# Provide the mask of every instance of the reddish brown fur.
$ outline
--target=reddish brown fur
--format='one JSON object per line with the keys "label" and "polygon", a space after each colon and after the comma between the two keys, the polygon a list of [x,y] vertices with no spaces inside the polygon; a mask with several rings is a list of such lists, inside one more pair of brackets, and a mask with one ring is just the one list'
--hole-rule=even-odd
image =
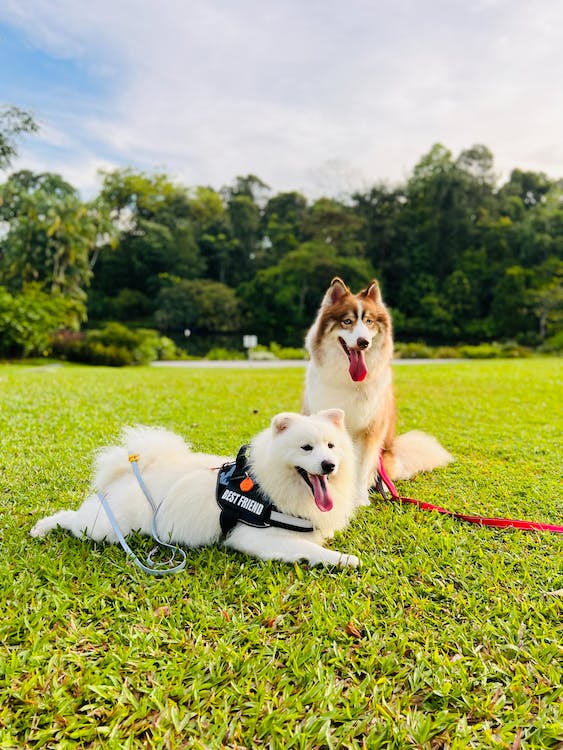
{"label": "reddish brown fur", "polygon": [[[312,406],[316,409],[338,406],[346,411],[348,429],[356,446],[359,458],[360,484],[364,485],[377,470],[380,451],[387,471],[392,478],[405,478],[419,471],[430,469],[447,464],[453,458],[432,438],[416,431],[395,438],[396,409],[391,370],[393,343],[392,321],[382,299],[377,281],[373,280],[359,293],[353,294],[342,280],[336,276],[326,292],[317,317],[307,336],[306,343],[312,360],[308,370],[303,406],[304,412],[309,412]],[[337,338],[344,340],[344,349],[352,363],[347,347],[356,348],[344,334],[358,326],[358,302],[361,303],[363,329],[374,332],[371,346],[361,347],[365,352],[366,376],[353,382],[342,378],[342,369],[346,365],[334,352],[339,351]],[[330,376],[331,367],[338,371],[338,377],[333,380]],[[345,318],[350,318],[351,323],[344,325]]]}

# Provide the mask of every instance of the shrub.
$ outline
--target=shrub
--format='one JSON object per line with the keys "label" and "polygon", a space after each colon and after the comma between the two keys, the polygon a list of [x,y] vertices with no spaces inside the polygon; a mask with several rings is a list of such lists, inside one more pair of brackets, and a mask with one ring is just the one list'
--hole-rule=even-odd
{"label": "shrub", "polygon": [[507,358],[524,358],[532,356],[532,350],[528,347],[516,342],[505,342],[499,346],[501,351],[500,356]]}
{"label": "shrub", "polygon": [[281,346],[275,342],[270,342],[270,350],[278,359],[285,360],[293,359],[298,360],[305,360],[308,354],[304,348],[286,347]]}
{"label": "shrub", "polygon": [[27,356],[34,355],[46,356],[50,353],[52,334],[59,329],[75,325],[77,318],[77,303],[64,297],[51,295],[44,292],[39,284],[28,284],[20,293],[13,295],[0,286],[0,356]]}
{"label": "shrub", "polygon": [[243,360],[246,358],[244,354],[237,350],[232,350],[220,347],[217,347],[212,349],[206,354],[205,359],[210,360]]}
{"label": "shrub", "polygon": [[110,322],[102,330],[93,330],[86,333],[87,340],[99,342],[106,346],[112,346],[120,348],[124,348],[132,353],[132,359],[134,364],[146,364],[152,361],[165,358],[172,359],[182,356],[172,340],[166,337],[160,336],[158,332],[152,329],[130,329],[120,323]]}
{"label": "shrub", "polygon": [[458,348],[462,357],[473,359],[489,359],[502,357],[502,349],[496,344],[490,344],[485,343],[477,345],[465,345]]}
{"label": "shrub", "polygon": [[257,346],[249,351],[249,359],[256,361],[275,361],[278,359],[274,353],[270,351],[265,347],[259,347]]}
{"label": "shrub", "polygon": [[113,345],[105,345],[94,342],[85,341],[82,351],[83,355],[81,361],[90,364],[94,365],[118,367],[130,365],[134,363],[133,354],[127,348]]}
{"label": "shrub", "polygon": [[84,333],[76,333],[62,332],[53,337],[52,346],[53,354],[69,361],[94,365],[115,366],[124,366],[133,364],[133,353],[125,347],[112,344],[107,345],[95,340],[89,340]]}
{"label": "shrub", "polygon": [[130,329],[120,323],[114,322],[108,322],[103,329],[91,329],[85,333],[89,341],[101,343],[105,345],[110,345],[121,346],[132,349],[139,344],[140,339],[136,331]]}
{"label": "shrub", "polygon": [[544,353],[555,354],[563,355],[563,329],[554,335],[546,339],[540,348],[540,351]]}
{"label": "shrub", "polygon": [[112,322],[99,330],[91,330],[80,334],[62,333],[53,338],[53,353],[68,360],[97,365],[120,366],[135,364],[145,364],[158,359],[172,359],[183,356],[172,341],[151,329],[131,330],[120,324]]}
{"label": "shrub", "polygon": [[169,360],[186,359],[188,358],[186,352],[179,348],[170,338],[163,336],[159,336],[157,340],[157,360]]}
{"label": "shrub", "polygon": [[462,356],[458,348],[450,346],[441,346],[443,347],[438,347],[432,352],[432,357],[438,359],[450,359],[459,358]]}
{"label": "shrub", "polygon": [[426,359],[432,357],[432,348],[420,342],[404,343],[399,343],[395,342],[395,357],[400,358]]}

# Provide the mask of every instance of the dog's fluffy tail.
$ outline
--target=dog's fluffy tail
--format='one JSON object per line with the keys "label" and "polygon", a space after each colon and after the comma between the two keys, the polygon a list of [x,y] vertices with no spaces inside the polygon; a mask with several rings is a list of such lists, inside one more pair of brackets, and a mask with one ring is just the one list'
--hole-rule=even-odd
{"label": "dog's fluffy tail", "polygon": [[436,438],[423,432],[414,430],[398,436],[394,439],[391,450],[385,452],[383,458],[386,471],[393,480],[401,480],[408,479],[419,472],[428,471],[447,465],[454,460],[453,456],[439,444]]}
{"label": "dog's fluffy tail", "polygon": [[162,428],[138,426],[124,428],[122,435],[122,445],[103,448],[96,454],[94,483],[97,488],[102,489],[121,476],[131,472],[128,456],[134,454],[138,456],[139,469],[143,472],[156,462],[165,468],[168,462],[174,464],[180,455],[185,460],[190,454],[189,447],[181,437]]}

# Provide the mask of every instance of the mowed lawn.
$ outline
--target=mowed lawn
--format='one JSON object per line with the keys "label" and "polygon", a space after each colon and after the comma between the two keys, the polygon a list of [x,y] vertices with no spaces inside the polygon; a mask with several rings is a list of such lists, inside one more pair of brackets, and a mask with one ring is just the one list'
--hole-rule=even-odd
{"label": "mowed lawn", "polygon": [[[360,555],[362,568],[340,571],[256,560],[217,547],[189,551],[186,571],[160,580],[143,574],[128,561],[120,547],[76,539],[61,530],[39,541],[28,535],[37,518],[61,508],[76,507],[87,493],[93,450],[117,438],[123,424],[165,425],[186,437],[196,449],[232,454],[279,411],[300,409],[303,368],[274,370],[48,367],[4,365],[0,367],[1,637],[0,748],[562,748],[562,537],[555,534],[482,528],[375,498],[334,541],[335,548]],[[400,484],[399,491],[459,511],[563,523],[561,497],[561,359],[395,366],[400,431],[417,427],[433,433],[457,458],[448,468]],[[151,548],[138,538],[136,547]]]}

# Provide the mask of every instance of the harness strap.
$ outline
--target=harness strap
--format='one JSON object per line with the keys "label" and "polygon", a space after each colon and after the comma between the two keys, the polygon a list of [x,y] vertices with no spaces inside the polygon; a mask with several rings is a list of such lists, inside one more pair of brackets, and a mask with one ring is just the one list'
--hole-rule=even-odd
{"label": "harness strap", "polygon": [[546,531],[556,533],[563,533],[563,526],[523,520],[480,516],[457,513],[436,505],[412,498],[400,496],[384,467],[381,453],[379,461],[378,476],[376,488],[385,499],[411,504],[421,509],[441,513],[469,523],[496,528],[515,528],[523,530],[529,530]]}
{"label": "harness strap", "polygon": [[238,521],[239,516],[233,509],[227,508],[222,508],[220,514],[220,524],[223,537],[226,537],[230,532],[236,525]]}
{"label": "harness strap", "polygon": [[[100,491],[97,494],[121,546],[125,552],[141,570],[152,575],[165,575],[177,573],[185,568],[187,559],[186,552],[176,545],[169,544],[160,539],[157,530],[157,516],[160,506],[157,507],[141,475],[138,465],[138,455],[130,454],[129,459],[133,472],[139,484],[153,511],[152,522],[152,537],[158,545],[148,554],[145,564],[141,562],[126,541],[106,497]],[[170,557],[164,562],[155,561],[153,557],[158,550],[163,547],[171,551]],[[178,554],[180,558],[180,562],[170,568],[170,564],[174,561]],[[169,567],[161,567],[167,565]]]}
{"label": "harness strap", "polygon": [[311,521],[295,516],[286,515],[278,510],[271,500],[261,489],[251,473],[248,458],[249,445],[245,444],[239,449],[236,460],[219,467],[216,488],[216,499],[221,510],[220,515],[220,522],[222,533],[225,538],[239,522],[257,528],[275,527],[298,532],[311,532],[315,530]]}

